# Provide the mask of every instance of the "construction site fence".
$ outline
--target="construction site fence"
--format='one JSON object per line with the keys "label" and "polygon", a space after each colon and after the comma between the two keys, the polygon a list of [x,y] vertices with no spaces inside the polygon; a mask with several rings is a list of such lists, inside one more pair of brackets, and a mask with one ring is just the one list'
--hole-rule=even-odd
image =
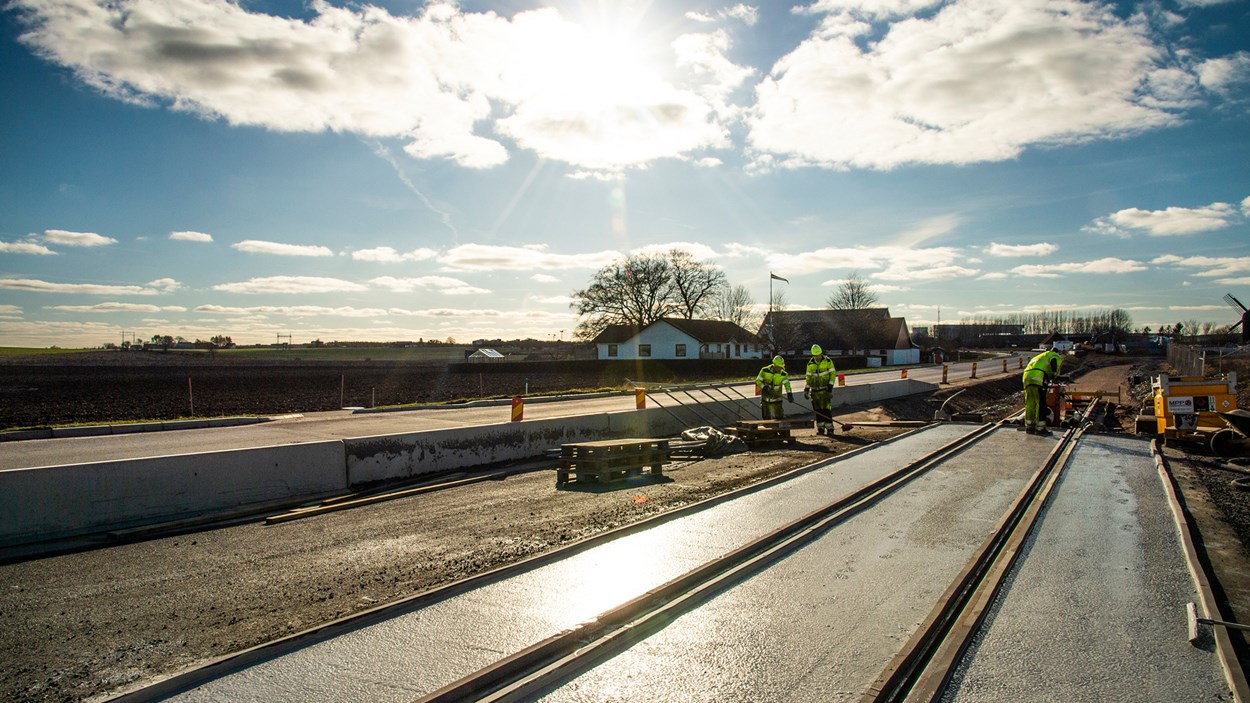
{"label": "construction site fence", "polygon": [[1216,347],[1208,346],[1177,344],[1169,344],[1167,360],[1177,375],[1196,377],[1221,374],[1228,370],[1226,362],[1250,358],[1250,345],[1235,345],[1227,344]]}

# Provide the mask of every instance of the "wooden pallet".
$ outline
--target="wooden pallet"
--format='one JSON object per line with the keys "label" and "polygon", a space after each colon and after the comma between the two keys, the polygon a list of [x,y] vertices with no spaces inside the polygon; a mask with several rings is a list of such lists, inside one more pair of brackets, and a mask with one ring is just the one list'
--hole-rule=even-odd
{"label": "wooden pallet", "polygon": [[652,477],[662,476],[662,466],[671,461],[669,439],[618,439],[568,444],[562,445],[560,463],[557,472],[557,487],[567,484],[572,476],[579,482],[609,482],[642,475],[645,471]]}
{"label": "wooden pallet", "polygon": [[811,420],[740,420],[734,425],[725,429],[727,433],[740,437],[749,445],[777,442],[794,443],[798,440],[790,434],[792,429],[809,428],[813,425]]}

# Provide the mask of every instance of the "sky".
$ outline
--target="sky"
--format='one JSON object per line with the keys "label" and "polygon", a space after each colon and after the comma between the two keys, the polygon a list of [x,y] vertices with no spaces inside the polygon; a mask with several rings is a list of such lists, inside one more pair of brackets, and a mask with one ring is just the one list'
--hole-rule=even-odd
{"label": "sky", "polygon": [[524,1],[6,0],[0,20],[0,346],[90,347],[165,334],[190,340],[226,335],[244,344],[322,340],[571,339],[578,319],[569,302],[601,268],[624,256],[682,249],[721,270],[766,309],[772,284],[791,309],[819,309],[847,278],[858,277],[912,327],[1044,310],[1127,310],[1138,328],[1192,320],[1231,324],[1240,316],[1221,299],[1229,292],[1250,306],[1250,0],[1162,0],[1116,3],[1068,0],[820,0],[744,3],[619,0]]}

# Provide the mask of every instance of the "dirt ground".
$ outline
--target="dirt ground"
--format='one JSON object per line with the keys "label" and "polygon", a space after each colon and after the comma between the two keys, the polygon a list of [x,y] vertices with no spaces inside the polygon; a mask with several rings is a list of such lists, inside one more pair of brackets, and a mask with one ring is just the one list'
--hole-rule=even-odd
{"label": "dirt ground", "polygon": [[[905,429],[860,427],[832,438],[801,430],[796,444],[706,460],[677,462],[664,470],[670,481],[638,483],[601,491],[555,490],[552,469],[519,472],[506,478],[272,526],[252,522],[0,566],[0,701],[91,701],[219,655],[236,651],[509,563],[841,453],[885,439]],[[1178,455],[1186,500],[1199,518],[1203,535],[1224,535],[1215,559],[1250,563],[1243,545],[1247,529],[1246,492],[1225,492],[1220,470],[1203,467],[1201,460]],[[845,422],[932,418],[941,401],[963,388],[947,410],[982,414],[987,422],[1011,414],[1022,405],[1017,378],[947,387],[930,399],[911,397],[838,415]],[[1076,385],[1112,391],[1146,369],[1138,365],[1095,365]],[[1137,413],[1130,403],[1121,420]]]}

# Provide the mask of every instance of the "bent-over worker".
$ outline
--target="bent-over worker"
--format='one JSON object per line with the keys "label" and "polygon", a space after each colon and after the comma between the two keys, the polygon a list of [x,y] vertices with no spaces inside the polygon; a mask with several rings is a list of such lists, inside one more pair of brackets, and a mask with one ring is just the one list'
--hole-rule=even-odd
{"label": "bent-over worker", "polygon": [[1052,382],[1059,376],[1063,357],[1051,348],[1031,358],[1025,368],[1022,375],[1025,404],[1024,426],[1028,434],[1050,435],[1046,422],[1041,412],[1043,392],[1046,384]]}
{"label": "bent-over worker", "polygon": [[790,402],[794,401],[790,382],[785,370],[785,361],[780,355],[773,357],[771,364],[762,368],[754,381],[761,396],[761,419],[767,420],[774,419],[782,419],[784,415],[782,399],[784,391],[785,396]]}
{"label": "bent-over worker", "polygon": [[807,363],[805,379],[804,397],[810,399],[815,417],[815,428],[817,434],[833,435],[832,420],[832,385],[836,372],[834,363],[823,351],[819,345],[815,344],[811,347],[811,358]]}

